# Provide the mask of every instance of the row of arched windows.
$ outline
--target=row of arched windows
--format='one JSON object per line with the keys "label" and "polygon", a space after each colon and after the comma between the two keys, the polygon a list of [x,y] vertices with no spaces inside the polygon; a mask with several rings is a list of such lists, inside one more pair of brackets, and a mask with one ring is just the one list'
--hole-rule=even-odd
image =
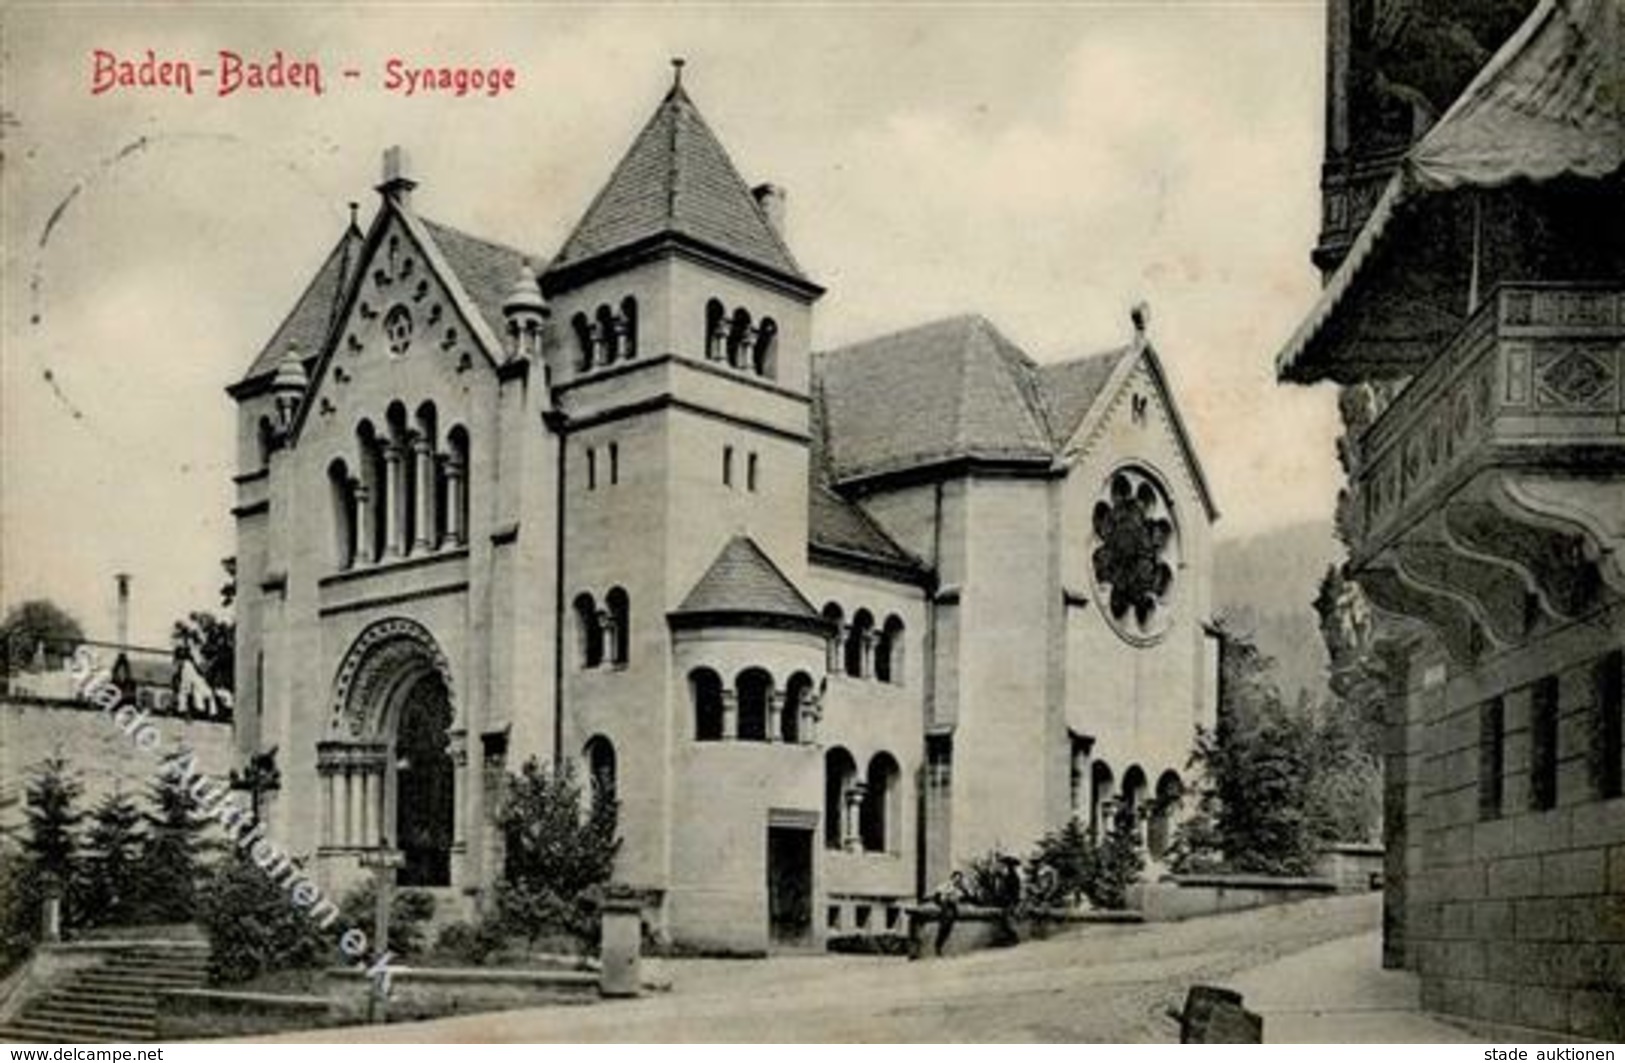
{"label": "row of arched windows", "polygon": [[805,671],[791,674],[782,688],[777,686],[771,673],[759,667],[745,668],[735,676],[731,688],[715,670],[703,667],[692,670],[688,675],[694,716],[694,740],[703,742],[735,740],[764,742],[809,743],[815,741],[816,723],[820,715],[819,697],[813,680]]}
{"label": "row of arched windows", "polygon": [[904,624],[896,614],[888,615],[883,623],[877,625],[874,615],[866,608],[859,608],[847,623],[844,611],[838,603],[830,602],[823,607],[822,615],[834,629],[828,645],[828,671],[832,674],[842,674],[854,678],[873,679],[880,682],[901,685],[904,680]]}
{"label": "row of arched windows", "polygon": [[441,434],[434,402],[423,402],[411,417],[402,402],[391,403],[380,426],[365,418],[357,425],[355,463],[336,457],[328,466],[336,561],[340,569],[463,546],[468,536],[469,435],[460,424]]}
{"label": "row of arched windows", "polygon": [[616,586],[608,591],[600,605],[590,592],[582,591],[573,601],[578,637],[579,663],[583,669],[597,668],[607,663],[622,668],[629,662],[630,608],[629,597],[623,588]]}
{"label": "row of arched windows", "polygon": [[591,316],[584,312],[575,313],[571,323],[578,347],[576,367],[580,373],[637,357],[638,349],[638,310],[636,300],[630,295],[621,300],[618,310],[602,303]]}
{"label": "row of arched windows", "polygon": [[825,840],[827,848],[871,852],[898,852],[901,847],[901,774],[897,760],[888,752],[875,753],[861,776],[854,756],[843,747],[835,746],[825,753],[825,797],[824,814]]}
{"label": "row of arched windows", "polygon": [[706,359],[711,362],[720,363],[769,379],[777,379],[777,350],[778,326],[772,317],[765,316],[755,322],[749,311],[741,307],[729,312],[719,300],[711,299],[706,306]]}
{"label": "row of arched windows", "polygon": [[[1160,775],[1154,791],[1150,788],[1145,771],[1137,763],[1126,770],[1119,786],[1110,767],[1105,761],[1094,760],[1085,775],[1083,759],[1075,755],[1071,775],[1073,813],[1097,838],[1104,837],[1116,816],[1125,813],[1152,859],[1162,859],[1172,841],[1172,833],[1185,790],[1184,784],[1178,773],[1170,769]],[[1084,789],[1086,776],[1089,788]]]}

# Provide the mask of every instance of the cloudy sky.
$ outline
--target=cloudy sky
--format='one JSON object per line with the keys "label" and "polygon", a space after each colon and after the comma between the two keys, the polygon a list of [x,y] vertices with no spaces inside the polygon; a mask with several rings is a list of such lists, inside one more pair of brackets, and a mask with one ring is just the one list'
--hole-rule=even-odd
{"label": "cloudy sky", "polygon": [[[405,144],[421,184],[414,202],[423,215],[546,255],[556,248],[669,84],[671,55],[687,57],[685,84],[747,178],[788,188],[791,242],[804,267],[829,289],[816,314],[816,343],[825,347],[957,312],[981,311],[1041,362],[1121,343],[1135,299],[1150,300],[1154,331],[1215,489],[1226,536],[1329,515],[1335,493],[1332,395],[1274,385],[1270,360],[1317,290],[1307,256],[1316,227],[1324,23],[1321,3],[1251,3],[1134,3],[1022,6],[407,6],[351,8],[10,8],[4,18],[3,333],[0,595],[6,603],[44,594],[70,607],[94,634],[111,635],[111,573],[136,576],[135,636],[160,645],[174,616],[218,605],[219,559],[232,553],[233,408],[221,390],[247,367],[342,229],[352,199],[370,216],[382,149]],[[319,59],[328,74],[327,94],[185,95],[156,89],[90,93],[94,51],[140,60],[147,51],[212,67],[218,49]],[[502,98],[405,98],[382,89],[383,64],[393,56],[415,64],[513,66],[518,90]]]}

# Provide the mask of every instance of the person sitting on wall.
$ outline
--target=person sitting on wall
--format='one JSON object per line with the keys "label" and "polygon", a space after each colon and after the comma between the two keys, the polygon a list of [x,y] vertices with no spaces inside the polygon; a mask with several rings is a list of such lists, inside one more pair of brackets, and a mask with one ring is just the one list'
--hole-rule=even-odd
{"label": "person sitting on wall", "polygon": [[999,943],[1008,945],[1016,943],[1020,939],[1016,927],[1017,916],[1023,900],[1024,885],[1018,857],[1006,854],[999,857],[1000,870],[997,878],[996,895],[999,913]]}
{"label": "person sitting on wall", "polygon": [[947,882],[937,888],[932,897],[938,911],[937,927],[934,944],[935,955],[941,957],[958,917],[959,905],[968,895],[968,889],[963,873],[959,871],[954,871]]}

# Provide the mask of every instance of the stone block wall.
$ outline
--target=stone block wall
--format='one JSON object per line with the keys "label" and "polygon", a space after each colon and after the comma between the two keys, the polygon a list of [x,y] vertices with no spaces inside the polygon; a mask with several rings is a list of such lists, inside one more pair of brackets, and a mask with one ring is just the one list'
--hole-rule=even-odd
{"label": "stone block wall", "polygon": [[[1599,666],[1621,641],[1619,617],[1604,615],[1464,669],[1452,668],[1448,679],[1431,687],[1421,682],[1408,695],[1408,732],[1421,742],[1408,774],[1406,823],[1410,850],[1420,844],[1420,859],[1408,861],[1400,890],[1404,958],[1421,976],[1424,1008],[1494,1022],[1607,1039],[1625,1037],[1625,796],[1609,796],[1599,765],[1625,756],[1615,733],[1609,748],[1598,748]],[[1485,706],[1499,699],[1499,729],[1486,722]],[[1542,737],[1540,703],[1556,694]],[[1557,781],[1553,792],[1536,782],[1542,772]]]}

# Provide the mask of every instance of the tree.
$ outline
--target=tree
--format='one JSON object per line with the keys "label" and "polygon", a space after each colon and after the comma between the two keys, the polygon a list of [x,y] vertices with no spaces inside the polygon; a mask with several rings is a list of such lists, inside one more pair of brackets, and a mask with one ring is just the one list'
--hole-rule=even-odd
{"label": "tree", "polygon": [[166,771],[160,774],[149,792],[152,811],[147,814],[148,838],[139,863],[139,877],[144,895],[143,906],[146,917],[155,922],[185,922],[194,918],[199,881],[203,875],[203,833],[207,821],[199,813],[199,803],[178,775]]}
{"label": "tree", "polygon": [[42,762],[25,791],[26,825],[23,844],[25,860],[36,876],[43,876],[68,892],[78,883],[80,868],[79,840],[76,833],[85,816],[76,807],[83,788],[68,773],[66,760],[54,756]]}
{"label": "tree", "polygon": [[1199,780],[1196,810],[1177,833],[1173,862],[1177,870],[1225,869],[1258,873],[1305,874],[1313,867],[1318,843],[1311,810],[1311,782],[1316,766],[1316,734],[1310,714],[1286,708],[1271,675],[1272,662],[1246,636],[1227,630],[1221,622],[1220,702],[1215,729],[1199,728],[1191,762]]}
{"label": "tree", "polygon": [[291,904],[287,893],[253,862],[246,847],[234,849],[212,876],[200,900],[199,915],[210,942],[210,971],[212,980],[223,985],[244,982],[262,974],[283,969],[316,967],[330,954],[331,944],[309,910]]}
{"label": "tree", "polygon": [[618,800],[604,787],[593,787],[589,807],[571,761],[565,761],[556,769],[547,769],[532,758],[526,761],[518,775],[512,775],[496,818],[505,843],[503,878],[497,897],[499,913],[510,931],[523,934],[532,944],[549,931],[565,932],[589,942],[596,939],[598,927],[596,894],[609,881],[621,842],[617,835]]}
{"label": "tree", "polygon": [[64,925],[78,921],[77,893],[83,879],[77,832],[84,816],[76,807],[82,789],[69,774],[65,759],[53,756],[38,764],[25,790],[25,822],[22,834],[22,849],[13,878],[7,883],[9,918],[7,936],[15,941],[38,941],[43,900],[52,895],[60,897]]}
{"label": "tree", "polygon": [[1111,910],[1127,908],[1129,888],[1139,880],[1145,866],[1135,809],[1124,801],[1116,808],[1096,858],[1094,877],[1088,888],[1089,898],[1096,907]]}
{"label": "tree", "polygon": [[233,621],[221,619],[206,611],[192,611],[185,620],[175,621],[171,635],[172,646],[178,651],[184,649],[191,653],[203,679],[215,690],[234,691],[235,626]]}
{"label": "tree", "polygon": [[27,887],[25,861],[4,839],[0,839],[0,978],[4,976],[27,957],[38,936],[40,913],[37,901]]}
{"label": "tree", "polygon": [[130,796],[115,789],[103,799],[93,812],[86,840],[85,879],[82,892],[85,921],[91,925],[124,926],[137,922],[141,913],[139,868],[143,846],[142,813]]}
{"label": "tree", "polygon": [[64,657],[85,638],[81,625],[71,614],[47,599],[33,599],[14,606],[0,625],[0,644],[4,644],[7,672],[13,672],[28,665],[43,648],[48,657]]}

